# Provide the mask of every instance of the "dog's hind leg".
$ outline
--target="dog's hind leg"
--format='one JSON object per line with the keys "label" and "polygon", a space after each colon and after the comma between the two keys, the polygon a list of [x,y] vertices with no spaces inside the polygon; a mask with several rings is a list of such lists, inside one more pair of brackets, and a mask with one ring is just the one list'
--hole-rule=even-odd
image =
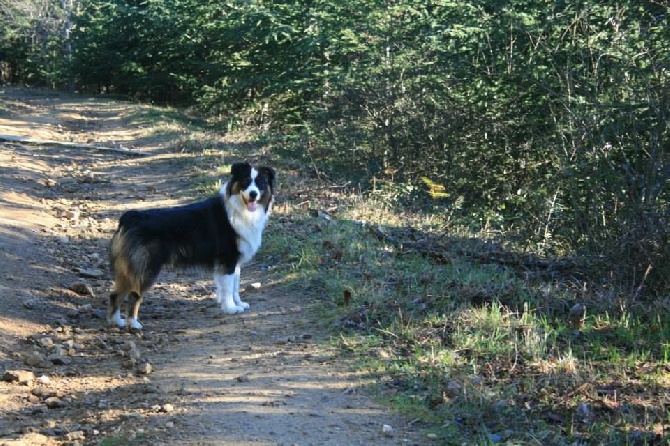
{"label": "dog's hind leg", "polygon": [[128,292],[120,293],[116,290],[110,294],[107,313],[107,322],[122,328],[126,327],[126,323],[121,314],[121,306]]}
{"label": "dog's hind leg", "polygon": [[143,298],[141,294],[134,291],[128,296],[132,297],[134,301],[131,313],[128,318],[128,323],[131,329],[140,330],[142,329],[142,324],[138,320],[138,315],[140,306],[143,300]]}
{"label": "dog's hind leg", "polygon": [[234,274],[233,287],[233,299],[236,306],[240,307],[244,310],[249,308],[251,306],[247,303],[242,301],[239,294],[240,286],[241,267],[238,265],[235,270]]}

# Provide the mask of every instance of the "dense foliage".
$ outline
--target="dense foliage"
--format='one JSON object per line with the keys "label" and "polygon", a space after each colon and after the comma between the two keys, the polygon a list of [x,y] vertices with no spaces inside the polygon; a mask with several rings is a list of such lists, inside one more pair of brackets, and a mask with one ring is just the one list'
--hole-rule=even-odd
{"label": "dense foliage", "polygon": [[[625,0],[618,2],[525,0],[514,2],[437,0],[281,1],[103,0],[33,0],[29,2],[2,0],[0,50],[3,80],[65,86],[72,81],[80,91],[115,93],[143,100],[197,106],[212,113],[249,119],[301,137],[302,154],[334,167],[346,167],[350,175],[419,185],[422,175],[444,187],[450,198],[444,206],[462,206],[463,215],[484,225],[523,237],[529,248],[545,253],[579,250],[609,260],[608,266],[638,286],[653,278],[663,286],[670,273],[668,244],[670,69],[668,6],[662,2]],[[70,17],[75,22],[71,34],[67,24]]]}

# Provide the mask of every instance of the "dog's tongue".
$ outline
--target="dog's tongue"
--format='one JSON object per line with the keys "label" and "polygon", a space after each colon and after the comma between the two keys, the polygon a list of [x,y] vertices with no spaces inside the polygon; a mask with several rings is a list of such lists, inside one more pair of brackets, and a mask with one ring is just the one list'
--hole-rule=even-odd
{"label": "dog's tongue", "polygon": [[257,203],[255,201],[253,202],[248,202],[247,204],[247,208],[249,212],[255,212],[255,211],[257,207]]}

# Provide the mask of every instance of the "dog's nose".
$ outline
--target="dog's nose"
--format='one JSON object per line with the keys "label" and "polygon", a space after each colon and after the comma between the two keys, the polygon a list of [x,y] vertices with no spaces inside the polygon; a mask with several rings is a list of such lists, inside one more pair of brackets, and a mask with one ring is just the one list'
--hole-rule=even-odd
{"label": "dog's nose", "polygon": [[251,201],[255,201],[257,199],[258,193],[256,191],[252,191],[249,193],[249,197]]}

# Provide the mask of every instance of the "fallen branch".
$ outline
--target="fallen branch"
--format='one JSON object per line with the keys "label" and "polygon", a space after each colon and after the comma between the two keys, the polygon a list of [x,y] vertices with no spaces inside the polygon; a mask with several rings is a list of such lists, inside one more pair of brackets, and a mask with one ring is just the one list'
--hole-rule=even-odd
{"label": "fallen branch", "polygon": [[0,134],[0,141],[15,142],[40,145],[56,145],[70,147],[74,148],[89,149],[119,153],[131,156],[150,156],[151,154],[147,152],[140,151],[122,148],[99,146],[91,144],[86,144],[73,142],[69,142],[49,140],[41,140],[33,138],[20,136]]}

